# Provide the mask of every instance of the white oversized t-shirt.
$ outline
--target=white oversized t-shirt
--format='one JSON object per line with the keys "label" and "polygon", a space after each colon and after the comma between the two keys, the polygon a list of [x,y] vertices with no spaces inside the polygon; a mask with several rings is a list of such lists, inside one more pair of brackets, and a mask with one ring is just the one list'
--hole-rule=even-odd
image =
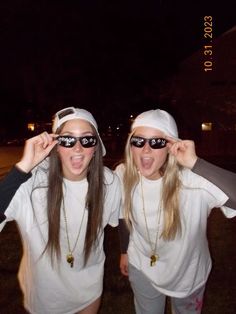
{"label": "white oversized t-shirt", "polygon": [[[132,205],[132,211],[134,219],[132,223],[133,228],[130,234],[130,239],[128,251],[129,262],[134,266],[145,274],[155,288],[166,295],[177,297],[184,297],[189,295],[206,283],[211,267],[211,261],[206,234],[207,220],[211,210],[215,207],[220,207],[226,216],[229,218],[236,216],[236,211],[226,207],[222,206],[228,199],[227,195],[209,181],[185,168],[180,174],[182,185],[180,193],[180,212],[182,227],[182,235],[177,237],[172,241],[164,241],[160,238],[157,243],[157,252],[159,259],[154,266],[150,266],[151,247],[148,237],[143,208],[141,186],[139,182],[133,192]],[[162,184],[162,178],[155,180],[149,180],[142,176],[143,186],[143,191],[147,224],[152,244],[152,249],[155,246],[158,221],[158,214]],[[122,180],[124,170],[123,165],[119,165],[115,171]],[[163,228],[163,209],[161,214],[159,236]],[[122,219],[123,215],[121,212],[120,216]]]}
{"label": "white oversized t-shirt", "polygon": [[[86,209],[82,226],[77,245],[73,253],[75,259],[73,268],[66,262],[66,256],[68,253],[68,246],[65,228],[65,222],[62,210],[61,211],[60,243],[61,247],[61,261],[52,268],[48,254],[42,254],[47,241],[48,225],[46,210],[47,190],[47,172],[42,171],[39,167],[34,170],[31,178],[20,186],[5,213],[6,219],[0,226],[0,230],[7,221],[14,220],[17,222],[22,237],[23,249],[23,256],[21,261],[18,275],[21,288],[24,294],[24,306],[33,314],[73,314],[84,308],[98,298],[102,292],[105,254],[103,248],[104,228],[108,223],[112,226],[118,226],[118,220],[121,194],[120,191],[120,183],[118,177],[107,168],[105,168],[105,200],[103,216],[103,225],[97,241],[97,246],[92,250],[85,268],[83,265],[83,255],[84,243],[88,214]],[[64,179],[63,189],[65,193],[64,199],[70,244],[73,249],[78,234],[85,206],[85,202],[88,186],[87,178],[81,181],[71,181]],[[42,186],[32,192],[32,203],[30,197],[32,190],[32,186]]]}

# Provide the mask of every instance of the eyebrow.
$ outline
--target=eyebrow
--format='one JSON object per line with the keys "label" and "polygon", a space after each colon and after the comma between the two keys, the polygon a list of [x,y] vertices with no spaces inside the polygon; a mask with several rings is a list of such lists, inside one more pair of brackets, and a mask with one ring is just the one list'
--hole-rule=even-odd
{"label": "eyebrow", "polygon": [[[95,134],[91,131],[85,131],[81,133],[80,134],[79,136],[83,136],[90,135],[95,136]],[[78,137],[77,135],[74,134],[76,133],[69,131],[65,131],[60,134],[62,135],[68,135]]]}
{"label": "eyebrow", "polygon": [[163,138],[163,135],[155,135],[148,137],[142,135],[134,134],[131,136],[135,137],[139,137],[147,139],[158,138]]}

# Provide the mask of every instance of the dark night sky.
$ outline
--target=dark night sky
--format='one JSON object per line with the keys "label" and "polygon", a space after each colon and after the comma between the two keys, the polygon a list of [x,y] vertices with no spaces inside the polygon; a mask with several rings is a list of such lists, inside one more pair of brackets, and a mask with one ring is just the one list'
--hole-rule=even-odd
{"label": "dark night sky", "polygon": [[76,105],[91,110],[99,120],[106,121],[109,115],[109,122],[123,116],[129,110],[141,111],[158,103],[158,90],[152,91],[158,86],[158,81],[174,72],[177,68],[180,61],[201,47],[203,38],[202,29],[202,17],[206,15],[213,15],[215,20],[214,35],[216,37],[234,25],[234,11],[230,6],[230,2],[226,1],[218,3],[211,1],[157,1],[78,1],[74,3],[70,1],[47,1],[11,0],[1,2],[0,7],[1,24],[0,31],[1,37],[0,57],[1,63],[0,92],[0,100],[2,108],[1,123],[5,123],[13,116],[22,121],[36,111],[38,117],[47,118],[56,110],[64,106]]}

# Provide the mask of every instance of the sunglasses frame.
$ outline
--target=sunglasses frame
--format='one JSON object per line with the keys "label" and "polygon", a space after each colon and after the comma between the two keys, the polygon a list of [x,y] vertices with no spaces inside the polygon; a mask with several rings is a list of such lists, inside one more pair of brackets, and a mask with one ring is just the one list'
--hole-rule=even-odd
{"label": "sunglasses frame", "polygon": [[[96,146],[98,142],[98,138],[96,136],[92,135],[82,136],[78,137],[70,135],[59,135],[57,138],[58,142],[58,146],[59,145],[66,148],[70,148],[74,147],[77,143],[79,141],[82,147],[85,148],[91,148]],[[84,140],[88,141],[85,143],[82,141]],[[85,146],[88,145],[89,143],[89,146]],[[65,144],[62,144],[63,143]]]}
{"label": "sunglasses frame", "polygon": [[[132,136],[130,139],[130,145],[131,145],[137,148],[143,148],[148,141],[148,143],[150,148],[155,149],[161,149],[165,147],[166,147],[168,141],[166,139],[157,137],[150,138],[146,138],[138,136]],[[158,145],[156,148],[155,145]]]}

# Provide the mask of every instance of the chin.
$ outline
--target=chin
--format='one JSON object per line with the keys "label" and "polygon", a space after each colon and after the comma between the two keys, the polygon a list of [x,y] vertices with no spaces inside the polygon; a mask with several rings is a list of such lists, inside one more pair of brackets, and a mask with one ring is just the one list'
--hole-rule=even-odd
{"label": "chin", "polygon": [[140,170],[140,172],[145,178],[153,180],[159,179],[161,176],[159,172],[159,171],[144,170]]}
{"label": "chin", "polygon": [[145,177],[147,177],[152,176],[153,172],[149,170],[144,169],[140,169],[140,173]]}

